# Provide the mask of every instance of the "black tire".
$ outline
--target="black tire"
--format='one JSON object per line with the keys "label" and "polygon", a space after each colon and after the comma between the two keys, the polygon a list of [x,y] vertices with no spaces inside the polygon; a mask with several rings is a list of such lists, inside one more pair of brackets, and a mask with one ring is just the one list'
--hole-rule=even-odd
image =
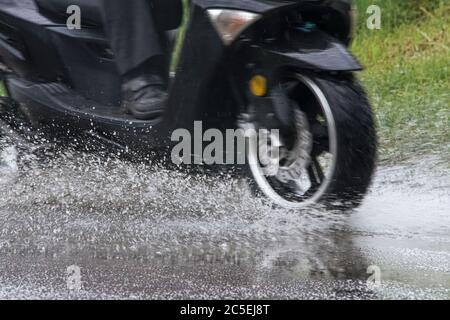
{"label": "black tire", "polygon": [[[304,204],[313,198],[315,203],[325,204],[328,208],[349,209],[359,206],[371,184],[376,166],[377,154],[377,137],[374,116],[365,91],[355,77],[351,74],[336,76],[327,76],[315,74],[309,74],[301,75],[297,74],[298,78],[304,78],[315,86],[323,95],[329,105],[334,123],[335,140],[334,170],[328,179],[322,178],[324,187],[310,191],[311,199],[307,199],[307,195],[295,200],[300,205],[286,206],[293,208],[302,208],[301,204],[304,198]],[[296,98],[290,98],[300,104],[304,104],[312,103],[314,95],[310,92],[308,99],[306,92],[299,89],[293,94]],[[280,186],[273,187],[273,183],[269,183],[272,189],[280,196],[291,201],[287,195],[290,187]],[[277,198],[261,190],[265,189],[253,180],[250,184],[253,190],[257,184],[261,192],[273,200]],[[256,181],[255,168],[249,170]],[[318,189],[323,189],[319,194]],[[278,200],[278,205],[283,206]],[[306,105],[307,109],[312,107]],[[266,187],[266,191],[271,188]]]}
{"label": "black tire", "polygon": [[324,200],[330,204],[334,201],[343,202],[351,206],[359,206],[371,184],[376,166],[377,156],[377,139],[375,121],[373,113],[365,91],[358,81],[352,76],[338,78],[338,77],[317,78],[313,79],[322,90],[329,101],[336,122],[338,148],[336,169],[326,196]]}

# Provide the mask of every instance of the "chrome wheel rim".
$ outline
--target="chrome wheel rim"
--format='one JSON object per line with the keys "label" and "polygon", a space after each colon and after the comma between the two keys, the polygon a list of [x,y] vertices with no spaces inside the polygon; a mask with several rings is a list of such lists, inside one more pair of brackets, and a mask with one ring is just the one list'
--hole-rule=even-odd
{"label": "chrome wheel rim", "polygon": [[[267,175],[264,171],[259,162],[258,137],[254,136],[247,137],[249,138],[248,156],[249,166],[253,176],[262,193],[274,203],[284,208],[297,209],[305,208],[318,203],[326,194],[332,182],[336,167],[337,155],[338,151],[337,130],[334,116],[327,98],[324,93],[315,82],[308,77],[303,75],[295,74],[293,77],[308,88],[316,99],[325,119],[327,125],[329,149],[329,153],[331,157],[327,171],[320,185],[312,195],[302,201],[291,201],[280,195],[270,183]],[[255,132],[257,128],[255,124],[250,124]]]}

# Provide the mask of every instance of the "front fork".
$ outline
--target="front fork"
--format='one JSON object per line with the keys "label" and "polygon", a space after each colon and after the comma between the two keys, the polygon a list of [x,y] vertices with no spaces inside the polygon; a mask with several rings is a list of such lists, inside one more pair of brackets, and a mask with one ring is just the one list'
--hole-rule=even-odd
{"label": "front fork", "polygon": [[280,77],[278,72],[274,72],[267,68],[257,68],[250,66],[247,70],[241,77],[240,86],[244,97],[245,102],[241,102],[241,121],[245,121],[259,124],[266,129],[278,129],[282,131],[289,131],[295,126],[294,119],[293,107],[288,95],[282,86]]}

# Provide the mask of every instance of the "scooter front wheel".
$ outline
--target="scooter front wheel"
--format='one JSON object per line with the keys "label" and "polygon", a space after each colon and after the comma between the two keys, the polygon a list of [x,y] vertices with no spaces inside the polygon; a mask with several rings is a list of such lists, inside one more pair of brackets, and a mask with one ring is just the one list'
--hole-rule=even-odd
{"label": "scooter front wheel", "polygon": [[294,126],[288,130],[280,130],[279,134],[273,134],[273,130],[266,130],[262,123],[251,123],[252,128],[260,133],[249,138],[247,154],[249,169],[260,191],[273,202],[281,207],[299,209],[319,203],[334,207],[354,208],[360,204],[370,185],[376,164],[377,140],[373,114],[365,92],[352,75],[336,77],[310,76],[294,73],[283,76],[280,86],[290,101]]}

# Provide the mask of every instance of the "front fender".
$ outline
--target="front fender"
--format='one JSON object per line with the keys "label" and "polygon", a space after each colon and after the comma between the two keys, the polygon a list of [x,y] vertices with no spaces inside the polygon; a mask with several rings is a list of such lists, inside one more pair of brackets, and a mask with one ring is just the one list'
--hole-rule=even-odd
{"label": "front fender", "polygon": [[296,31],[290,32],[286,39],[276,41],[272,43],[247,43],[248,48],[250,55],[260,61],[267,67],[275,68],[290,67],[295,67],[317,71],[337,72],[352,71],[359,71],[363,69],[361,65],[356,59],[348,50],[344,44],[326,33],[319,30],[311,31]]}

